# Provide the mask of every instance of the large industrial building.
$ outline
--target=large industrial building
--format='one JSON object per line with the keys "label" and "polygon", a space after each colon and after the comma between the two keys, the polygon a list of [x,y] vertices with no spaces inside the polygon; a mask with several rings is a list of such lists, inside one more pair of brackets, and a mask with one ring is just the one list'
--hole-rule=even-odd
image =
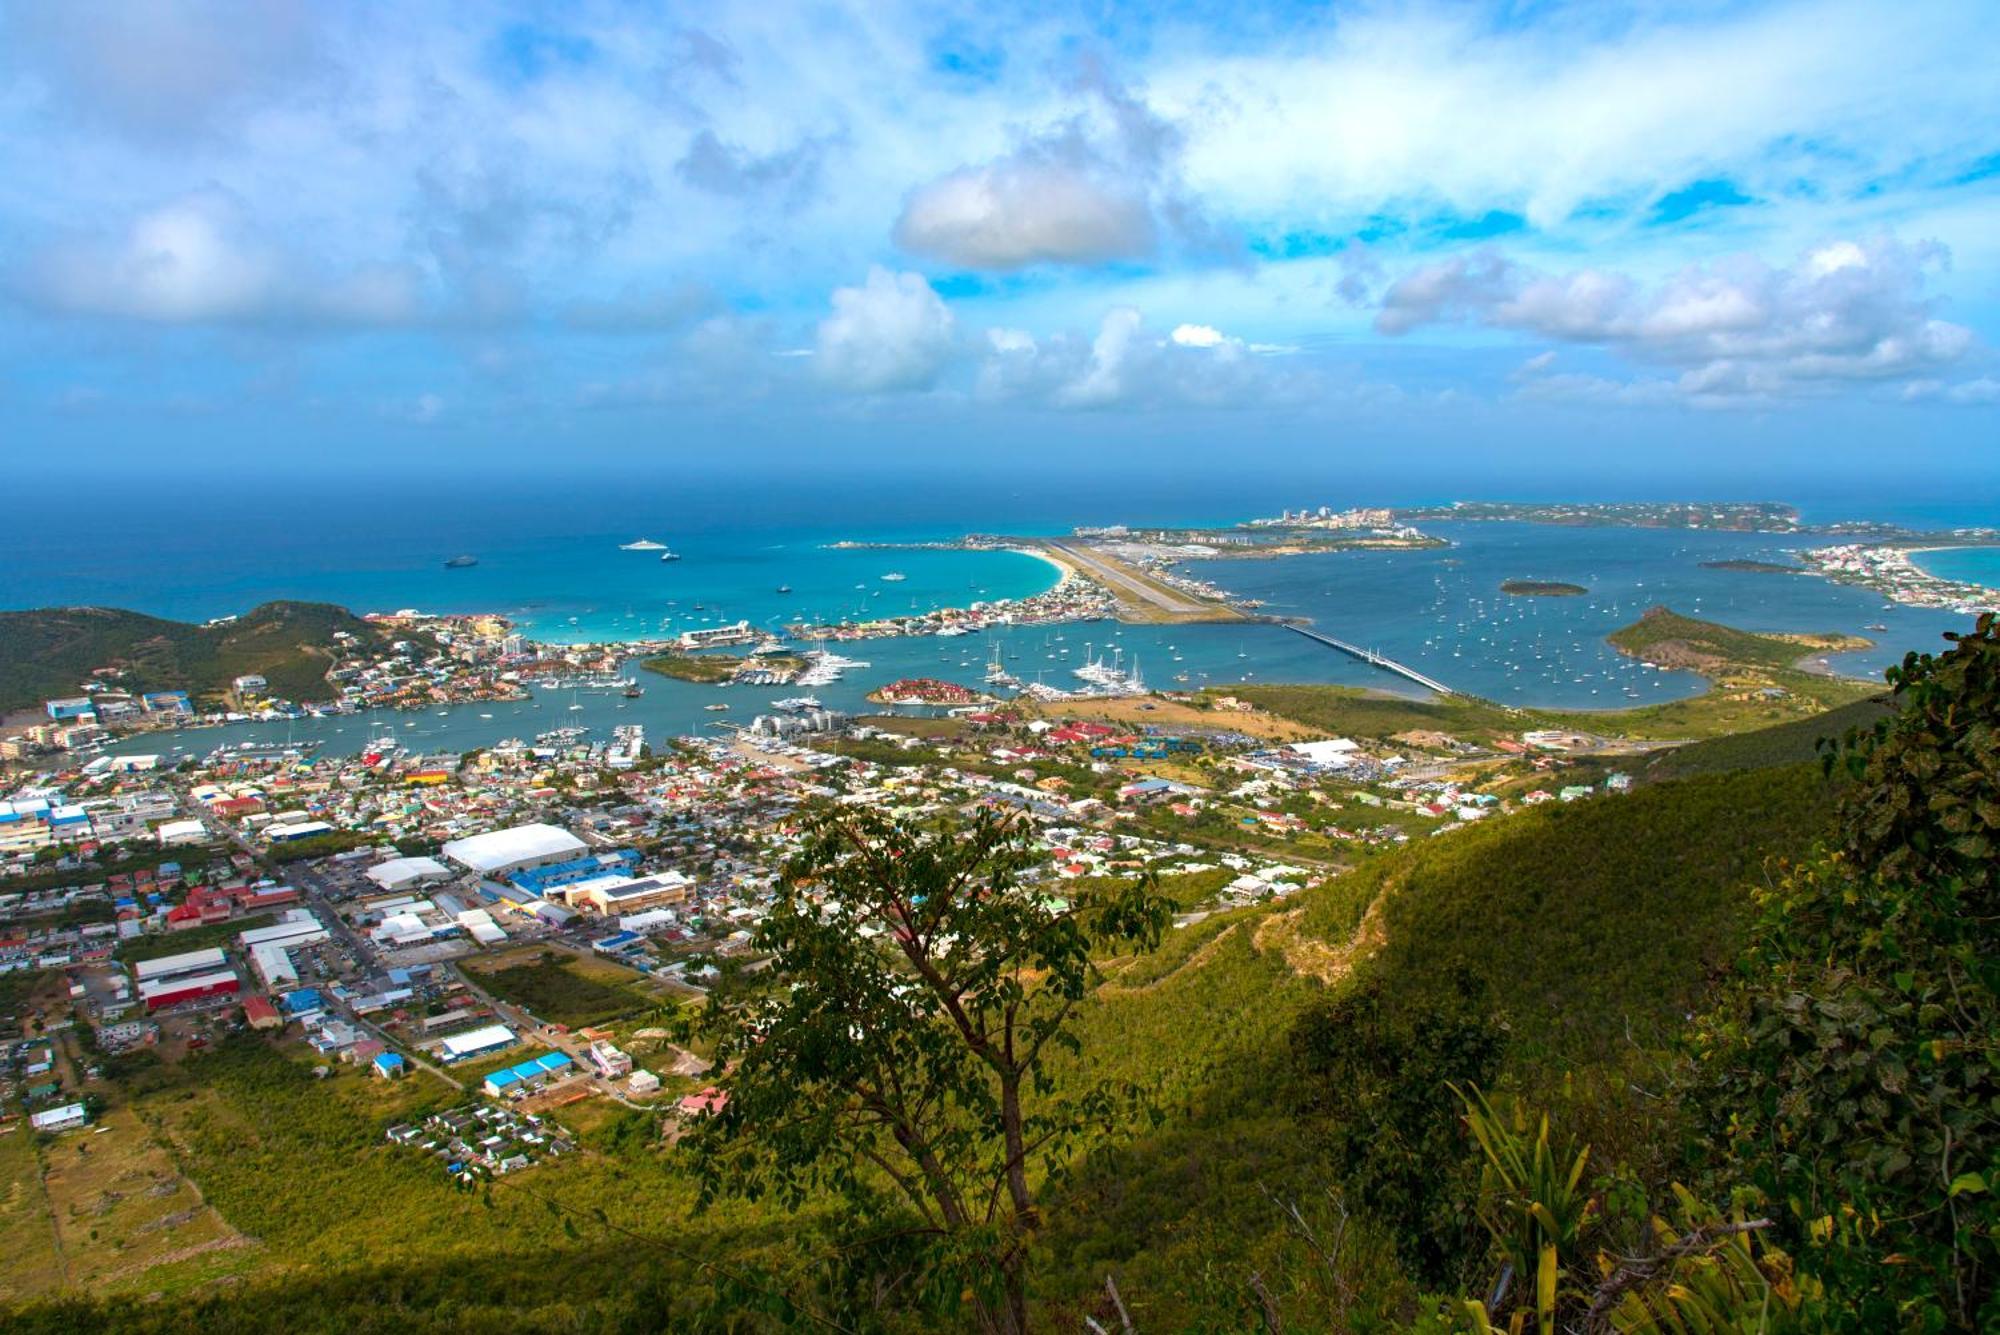
{"label": "large industrial building", "polygon": [[139,983],[139,994],[149,1014],[167,1007],[195,1000],[234,995],[239,991],[240,983],[235,973],[227,970],[180,976]]}
{"label": "large industrial building", "polygon": [[440,883],[450,880],[453,873],[445,865],[430,857],[401,857],[386,861],[368,869],[365,874],[369,880],[386,891],[401,892],[425,885]]}
{"label": "large industrial building", "polygon": [[457,1062],[503,1049],[516,1042],[516,1034],[505,1025],[495,1024],[448,1036],[441,1042],[440,1055],[448,1062]]}
{"label": "large industrial building", "polygon": [[576,858],[586,851],[586,844],[565,830],[545,823],[536,823],[467,837],[445,843],[440,850],[444,858],[482,876],[505,877],[518,871]]}
{"label": "large industrial building", "polygon": [[587,907],[604,916],[636,914],[652,909],[682,904],[688,900],[694,882],[684,874],[676,870],[638,878],[619,876],[604,877],[563,887],[554,892],[566,898],[572,906]]}
{"label": "large industrial building", "polygon": [[252,966],[266,987],[274,990],[295,985],[299,982],[299,976],[290,959],[290,950],[328,940],[329,934],[310,910],[294,909],[288,911],[283,920],[273,925],[240,933],[238,939],[247,952]]}
{"label": "large industrial building", "polygon": [[134,980],[141,984],[186,975],[214,972],[226,967],[226,957],[220,948],[210,948],[142,961],[133,966]]}

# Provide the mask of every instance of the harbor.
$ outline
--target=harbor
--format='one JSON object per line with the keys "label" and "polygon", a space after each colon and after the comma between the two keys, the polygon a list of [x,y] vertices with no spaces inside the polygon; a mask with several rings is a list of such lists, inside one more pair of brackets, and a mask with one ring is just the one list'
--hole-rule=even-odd
{"label": "harbor", "polygon": [[[1704,689],[1697,675],[1635,662],[1611,649],[1602,638],[1655,605],[1749,629],[1844,632],[1867,637],[1872,648],[1827,656],[1819,670],[1874,676],[1909,649],[1934,647],[1958,622],[1947,610],[1884,604],[1872,590],[1823,580],[1757,573],[1757,564],[1795,565],[1805,535],[1582,528],[1491,521],[1437,526],[1449,547],[1310,553],[1270,561],[1188,560],[1161,574],[1257,607],[1259,619],[1171,624],[1124,623],[1088,603],[1093,618],[1024,622],[996,612],[925,613],[895,634],[863,635],[860,623],[837,623],[826,640],[791,637],[770,613],[694,623],[695,644],[750,637],[755,643],[694,649],[687,662],[739,656],[744,666],[707,681],[681,681],[642,669],[643,656],[681,640],[612,636],[589,645],[547,644],[511,681],[500,664],[492,698],[418,709],[240,721],[217,727],[123,738],[110,745],[113,753],[201,754],[221,743],[316,744],[331,754],[351,753],[382,727],[420,746],[464,750],[544,730],[552,713],[604,740],[623,723],[642,724],[651,738],[700,735],[807,698],[848,714],[887,709],[934,713],[934,705],[871,705],[868,694],[902,679],[948,682],[983,697],[1058,700],[1107,691],[1195,691],[1262,682],[1328,683],[1416,696],[1436,685],[1514,706],[1613,709],[1686,697]],[[913,583],[922,553],[813,549],[818,557],[866,561],[886,589]],[[1501,585],[1518,578],[1564,579],[1589,592],[1560,599],[1511,597]],[[676,600],[714,617],[714,594],[690,586]],[[1310,636],[1334,638],[1366,651],[1357,657]],[[1370,653],[1415,673],[1385,672]],[[1050,577],[1047,565],[1004,553]],[[913,581],[882,581],[889,572],[910,574]],[[1079,578],[1057,588],[1095,589]]]}

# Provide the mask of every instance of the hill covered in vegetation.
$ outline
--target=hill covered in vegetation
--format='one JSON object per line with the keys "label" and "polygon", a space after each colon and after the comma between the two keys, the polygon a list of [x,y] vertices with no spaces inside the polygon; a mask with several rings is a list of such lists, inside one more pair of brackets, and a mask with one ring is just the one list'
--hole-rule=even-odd
{"label": "hill covered in vegetation", "polygon": [[[311,1077],[311,1053],[246,1035],[203,1059],[125,1081],[114,1100],[157,1134],[238,1240],[149,1271],[142,1284],[13,1310],[11,1328],[39,1330],[835,1329],[894,1332],[976,1329],[1181,1331],[1946,1331],[1991,1329],[1999,1317],[1993,1165],[2000,1150],[1994,839],[2000,838],[2000,636],[1990,624],[1957,651],[1894,676],[1896,709],[1853,710],[1864,739],[1830,769],[1794,755],[1836,720],[1690,754],[1688,773],[1570,805],[1542,806],[1378,854],[1295,895],[1187,922],[1158,943],[1105,936],[1034,1091],[1086,1109],[1025,1186],[1040,1198],[1017,1247],[999,1227],[928,1223],[900,1197],[886,1138],[848,1145],[841,1082],[933,1074],[920,1103],[986,1088],[986,1058],[954,1053],[951,1023],[908,1005],[914,974],[891,970],[851,1000],[833,983],[865,917],[843,924],[831,896],[793,919],[828,973],[806,1006],[784,985],[725,999],[724,1008],[769,1005],[749,1042],[813,1083],[799,1104],[767,1071],[761,1096],[799,1115],[749,1121],[717,1149],[638,1110],[575,1111],[580,1153],[465,1192],[449,1186],[432,1159],[384,1144],[382,1129],[444,1096],[433,1084]],[[995,1007],[1031,1005],[1045,982],[1033,959],[1079,947],[1058,905],[997,893],[1002,875],[962,902],[1034,937],[1026,968],[1001,969]],[[908,830],[880,873],[915,914],[949,902],[916,868],[952,853],[954,830]],[[995,1246],[1032,1277],[1020,1319],[981,1323],[964,1276]],[[997,1151],[976,1117],[938,1121],[963,1163]],[[945,961],[1012,946],[953,921]],[[841,1174],[757,1179],[846,1151]],[[890,1025],[882,1037],[849,1028],[849,1003]],[[9,1244],[28,1265],[42,1243],[20,1230]],[[808,884],[852,873],[822,862]]]}
{"label": "hill covered in vegetation", "polygon": [[1838,634],[1774,635],[1748,632],[1679,614],[1664,606],[1655,606],[1644,612],[1638,621],[1613,632],[1606,638],[1614,648],[1633,657],[1665,667],[1690,668],[1706,672],[1730,668],[1790,668],[1810,654],[1867,647],[1868,641]]}
{"label": "hill covered in vegetation", "polygon": [[99,669],[112,669],[114,685],[134,691],[185,689],[199,696],[220,694],[240,674],[264,675],[274,696],[299,701],[321,700],[331,695],[325,676],[337,657],[336,632],[347,632],[365,646],[385,646],[393,636],[342,608],[322,603],[280,601],[266,603],[230,621],[197,626],[120,609],[77,607],[0,612],[0,709],[13,709],[72,694]]}

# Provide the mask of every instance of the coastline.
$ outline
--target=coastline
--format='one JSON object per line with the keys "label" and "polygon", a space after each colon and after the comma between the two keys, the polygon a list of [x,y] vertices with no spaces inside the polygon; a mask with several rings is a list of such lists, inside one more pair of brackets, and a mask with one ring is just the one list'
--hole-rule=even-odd
{"label": "coastline", "polygon": [[2000,597],[2000,585],[1988,585],[1973,581],[1955,581],[1927,569],[1915,558],[1922,554],[1944,552],[1971,551],[2000,551],[2000,543],[1956,543],[1945,545],[1913,547],[1904,549],[1910,554],[1911,564],[1925,575],[1947,583],[1966,584],[1987,589]]}
{"label": "coastline", "polygon": [[1913,558],[1916,552],[1987,548],[1994,544],[1964,543],[1913,546],[1905,543],[1847,544],[1809,550],[1800,555],[1805,570],[1833,581],[1867,588],[1899,604],[1948,610],[1965,616],[2000,610],[2000,588],[1944,578],[1925,569]]}
{"label": "coastline", "polygon": [[1081,578],[1081,573],[1074,567],[1047,550],[1018,546],[1011,546],[1003,549],[1041,561],[1055,568],[1058,573],[1057,583],[1043,593],[1051,593],[1061,590],[1073,580]]}

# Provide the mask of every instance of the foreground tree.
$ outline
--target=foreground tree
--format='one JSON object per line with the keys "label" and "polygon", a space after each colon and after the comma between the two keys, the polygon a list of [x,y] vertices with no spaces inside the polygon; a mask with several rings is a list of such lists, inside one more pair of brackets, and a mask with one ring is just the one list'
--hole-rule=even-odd
{"label": "foreground tree", "polygon": [[1146,1105],[1136,1089],[1067,1077],[1059,1088],[1049,1068],[1053,1053],[1077,1053],[1074,1015],[1096,980],[1093,952],[1108,945],[1151,949],[1165,927],[1171,907],[1142,880],[1060,898],[1029,883],[1027,873],[1043,859],[1024,820],[986,812],[967,823],[919,830],[864,810],[841,808],[816,817],[753,944],[770,955],[774,985],[748,1000],[711,1004],[702,1023],[725,1069],[726,1106],[690,1131],[705,1196],[772,1194],[795,1208],[819,1190],[840,1191],[873,1208],[885,1190],[906,1205],[930,1300],[949,1305],[965,1295],[983,1329],[1014,1335],[1027,1329],[1028,1254],[1040,1222],[1039,1198],[1090,1135],[1109,1135],[1129,1126]]}
{"label": "foreground tree", "polygon": [[1791,870],[1765,894],[1740,983],[1701,1027],[1693,1092],[1710,1115],[1708,1143],[1726,1146],[1715,1181],[1761,1188],[1802,1268],[1819,1273],[1846,1330],[2000,1329],[2000,909],[1995,840],[2000,838],[2000,624],[1989,614],[1946,655],[1913,655],[1890,674],[1900,710],[1891,721],[1831,759],[1853,780],[1842,804],[1837,853]]}

